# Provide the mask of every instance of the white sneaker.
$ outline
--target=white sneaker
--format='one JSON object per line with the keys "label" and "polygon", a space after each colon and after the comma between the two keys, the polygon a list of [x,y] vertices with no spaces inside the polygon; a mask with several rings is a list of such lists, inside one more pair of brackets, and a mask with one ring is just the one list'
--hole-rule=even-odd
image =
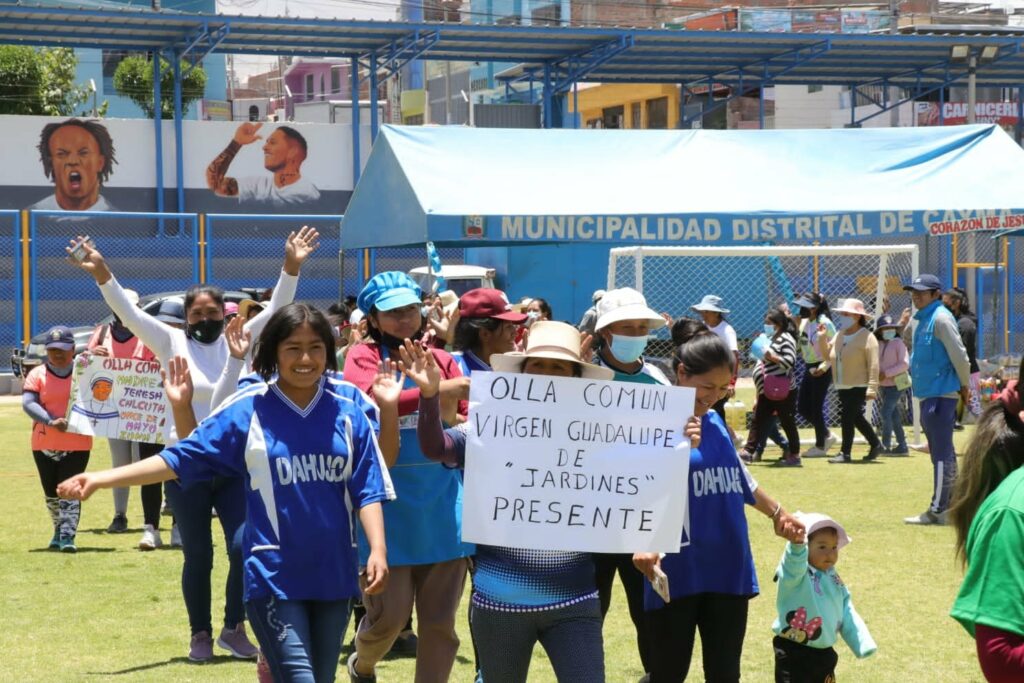
{"label": "white sneaker", "polygon": [[802,456],[807,458],[824,457],[826,456],[827,452],[825,449],[819,448],[816,446],[814,446],[801,453]]}
{"label": "white sneaker", "polygon": [[172,547],[181,547],[182,543],[177,523],[172,526],[171,534],[170,545]]}
{"label": "white sneaker", "polygon": [[830,431],[825,441],[824,450],[826,452],[832,448],[838,441],[834,434],[833,435]]}
{"label": "white sneaker", "polygon": [[162,546],[162,542],[159,531],[149,524],[145,524],[143,534],[138,544],[139,551],[150,551]]}

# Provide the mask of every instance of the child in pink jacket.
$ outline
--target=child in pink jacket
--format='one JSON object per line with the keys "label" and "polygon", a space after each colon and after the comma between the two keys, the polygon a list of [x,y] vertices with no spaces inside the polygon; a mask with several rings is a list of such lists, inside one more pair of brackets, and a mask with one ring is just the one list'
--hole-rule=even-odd
{"label": "child in pink jacket", "polygon": [[[904,417],[903,404],[905,398],[906,386],[901,387],[909,367],[909,356],[907,348],[898,335],[897,324],[890,315],[881,315],[876,326],[876,334],[879,340],[879,391],[881,400],[880,417],[880,437],[883,447],[883,454],[891,456],[908,456],[908,451],[903,426]],[[892,446],[891,438],[894,433],[896,438],[896,445]]]}

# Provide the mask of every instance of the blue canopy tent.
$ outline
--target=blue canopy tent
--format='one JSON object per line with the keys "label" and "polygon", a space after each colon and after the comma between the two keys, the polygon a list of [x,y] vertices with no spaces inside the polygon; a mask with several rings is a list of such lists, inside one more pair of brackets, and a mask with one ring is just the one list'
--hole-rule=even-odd
{"label": "blue canopy tent", "polygon": [[604,285],[608,247],[632,245],[731,245],[847,243],[874,238],[899,243],[904,236],[943,235],[1024,225],[1024,152],[996,125],[935,128],[721,131],[504,130],[445,127],[383,127],[347,208],[342,231],[343,249],[412,245],[432,241],[437,245],[471,248],[469,261],[497,267],[511,296],[548,292],[563,318],[575,317],[588,305],[591,291]]}

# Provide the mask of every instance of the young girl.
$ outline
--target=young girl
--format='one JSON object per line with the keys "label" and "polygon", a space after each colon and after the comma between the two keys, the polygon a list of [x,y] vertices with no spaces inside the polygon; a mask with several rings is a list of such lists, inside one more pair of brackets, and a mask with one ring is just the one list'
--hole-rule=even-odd
{"label": "young girl", "polygon": [[31,445],[52,525],[52,536],[49,542],[49,548],[71,553],[76,552],[75,539],[80,516],[80,501],[59,500],[56,487],[60,481],[85,471],[88,463],[93,437],[67,432],[68,424],[65,418],[71,390],[75,341],[72,332],[67,327],[57,326],[47,331],[45,344],[47,359],[45,363],[33,369],[26,377],[23,388],[23,409],[33,421]]}
{"label": "young girl", "polygon": [[[324,314],[303,304],[290,304],[273,315],[258,341],[253,365],[265,381],[242,390],[200,424],[190,436],[153,457],[125,467],[75,476],[59,486],[62,497],[85,500],[97,489],[179,479],[185,484],[218,476],[243,478],[246,497],[246,516],[243,537],[245,608],[276,682],[334,680],[351,599],[359,595],[358,561],[354,547],[356,513],[371,548],[364,575],[368,595],[383,591],[388,574],[381,503],[395,497],[375,437],[376,408],[350,383],[326,383],[325,372],[336,370],[333,335]],[[190,380],[179,378],[179,358],[171,369],[168,393],[179,428],[193,421]]]}
{"label": "young girl", "polygon": [[772,308],[766,315],[764,321],[764,332],[771,342],[763,358],[756,366],[753,375],[757,391],[753,426],[748,435],[747,442],[739,455],[746,462],[752,462],[769,429],[772,415],[777,415],[789,445],[789,452],[778,464],[784,466],[801,466],[799,435],[795,419],[796,396],[794,370],[796,359],[795,327],[782,308]]}
{"label": "young girl", "polygon": [[874,399],[877,393],[879,365],[878,342],[867,326],[869,317],[862,302],[856,299],[846,299],[834,311],[840,314],[840,333],[830,342],[819,324],[819,344],[822,353],[827,355],[832,365],[834,383],[839,396],[842,440],[840,453],[828,461],[833,464],[850,463],[855,429],[861,433],[869,443],[870,449],[863,461],[876,460],[881,450],[881,444],[870,423],[864,415],[866,401]]}
{"label": "young girl", "polygon": [[[881,315],[876,325],[876,335],[879,341],[879,390],[881,399],[880,418],[880,438],[883,454],[894,456],[909,456],[903,425],[903,402],[909,381],[909,354],[903,341],[897,334],[898,325],[890,315]],[[893,434],[896,438],[896,443],[893,447],[891,440]]]}
{"label": "young girl", "polygon": [[1024,575],[1021,571],[1020,552],[1024,542],[1024,420],[1018,380],[1009,382],[997,401],[983,411],[974,436],[964,453],[949,512],[956,534],[956,553],[966,565],[966,574],[950,614],[975,638],[978,661],[986,680],[995,683],[1009,683],[1024,680]]}
{"label": "young girl", "polygon": [[[477,545],[473,595],[470,610],[470,621],[483,681],[490,683],[526,683],[534,645],[539,639],[560,682],[599,683],[604,681],[602,622],[593,561],[589,553],[547,551]],[[526,353],[493,354],[490,359],[495,370],[552,376],[612,379],[613,371],[580,361],[580,333],[568,324],[541,320],[532,326]],[[420,417],[416,433],[425,456],[453,467],[464,466],[467,436],[466,425],[443,431],[438,400],[441,373],[432,355],[408,341],[402,350],[403,366],[420,390]]]}
{"label": "young girl", "polygon": [[838,658],[833,646],[839,634],[858,658],[868,657],[878,649],[864,622],[853,606],[849,591],[835,570],[840,550],[851,541],[841,525],[826,515],[815,513],[796,513],[803,523],[807,534],[806,543],[789,541],[774,577],[778,584],[777,617],[773,625],[775,660],[775,680],[790,683],[835,683],[834,671]]}
{"label": "young girl", "polygon": [[[712,408],[729,387],[732,373],[732,354],[725,344],[701,323],[685,319],[674,325],[673,334],[680,342],[673,359],[676,385],[695,389],[695,417],[700,420],[701,441],[690,449],[689,510],[678,552],[666,554],[638,553],[632,558],[635,566],[651,579],[656,565],[667,575],[671,600],[666,604],[645,580],[643,599],[651,640],[651,683],[679,683],[687,678],[697,631],[701,634],[704,680],[725,683],[738,682],[749,602],[759,591],[750,544],[745,505],[750,505],[771,520],[776,534],[792,540],[803,540],[803,527],[754,481],[738,458],[723,420]],[[703,486],[699,496],[695,485],[715,479],[736,484],[718,487],[713,491]]]}

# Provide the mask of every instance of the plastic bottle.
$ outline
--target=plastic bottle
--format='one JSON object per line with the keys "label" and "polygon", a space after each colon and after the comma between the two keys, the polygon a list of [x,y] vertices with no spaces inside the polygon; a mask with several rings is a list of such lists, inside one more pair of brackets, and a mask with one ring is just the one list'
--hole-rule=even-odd
{"label": "plastic bottle", "polygon": [[746,406],[739,398],[735,398],[726,403],[725,409],[726,411],[726,423],[732,430],[736,434],[746,431]]}

